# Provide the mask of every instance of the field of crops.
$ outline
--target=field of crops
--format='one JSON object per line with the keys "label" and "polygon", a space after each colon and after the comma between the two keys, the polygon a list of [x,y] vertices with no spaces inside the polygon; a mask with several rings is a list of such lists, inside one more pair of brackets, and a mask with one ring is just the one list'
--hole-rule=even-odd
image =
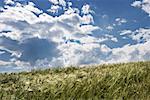
{"label": "field of crops", "polygon": [[34,71],[30,72],[26,72],[7,74],[0,74],[0,100],[99,100],[103,99],[106,100],[117,99],[121,100],[123,99],[128,100],[126,99],[145,100],[150,100],[150,62],[140,62],[136,63],[118,64],[107,65],[91,66],[87,66],[82,68],[72,67],[67,68],[51,69]]}

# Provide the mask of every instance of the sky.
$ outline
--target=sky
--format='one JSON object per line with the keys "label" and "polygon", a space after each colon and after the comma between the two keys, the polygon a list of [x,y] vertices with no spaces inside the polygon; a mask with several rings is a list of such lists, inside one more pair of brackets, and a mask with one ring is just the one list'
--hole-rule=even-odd
{"label": "sky", "polygon": [[150,0],[0,0],[0,72],[12,72],[29,71],[32,69],[41,69],[57,67],[80,66],[100,64],[117,63],[131,62],[142,61],[150,61]]}

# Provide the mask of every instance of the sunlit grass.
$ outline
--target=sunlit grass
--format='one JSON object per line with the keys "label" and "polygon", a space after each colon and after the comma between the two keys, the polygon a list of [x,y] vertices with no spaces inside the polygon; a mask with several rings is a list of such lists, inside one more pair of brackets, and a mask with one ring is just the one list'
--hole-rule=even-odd
{"label": "sunlit grass", "polygon": [[34,100],[89,100],[97,100],[104,99],[108,100],[115,99],[126,99],[145,100],[149,100],[150,98],[150,62],[137,62],[139,63],[118,64],[106,65],[102,65],[90,67],[77,68],[73,67],[67,68],[51,69],[28,72],[17,73],[7,74],[0,74],[0,100]]}

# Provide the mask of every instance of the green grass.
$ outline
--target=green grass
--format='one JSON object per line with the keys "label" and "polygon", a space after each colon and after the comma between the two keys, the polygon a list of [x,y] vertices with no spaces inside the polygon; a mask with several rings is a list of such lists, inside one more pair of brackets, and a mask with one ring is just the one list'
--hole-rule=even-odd
{"label": "green grass", "polygon": [[30,72],[15,73],[7,74],[0,74],[0,100],[102,100],[112,100],[116,99],[123,100],[121,99],[128,100],[150,100],[150,62],[138,62],[138,63],[116,64],[93,66],[89,66],[82,68],[77,68],[73,67],[67,68],[51,69],[34,71]]}

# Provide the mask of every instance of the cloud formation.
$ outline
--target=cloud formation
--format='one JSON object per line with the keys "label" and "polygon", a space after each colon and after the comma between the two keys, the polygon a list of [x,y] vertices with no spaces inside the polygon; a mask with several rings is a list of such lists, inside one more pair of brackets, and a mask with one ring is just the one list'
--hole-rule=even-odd
{"label": "cloud formation", "polygon": [[141,1],[136,1],[131,4],[133,7],[137,7],[142,9],[144,11],[149,14],[150,17],[150,0],[143,0]]}
{"label": "cloud formation", "polygon": [[[149,47],[150,39],[149,35],[150,31],[149,29],[142,28],[135,31],[127,30],[122,31],[121,35],[125,35],[138,43],[134,45],[128,44],[121,47],[115,48],[111,48],[102,42],[109,40],[112,42],[119,42],[118,38],[114,36],[109,34],[105,34],[104,36],[100,37],[93,36],[93,31],[99,31],[101,28],[95,25],[93,14],[94,11],[91,9],[90,5],[86,4],[81,7],[81,9],[73,7],[71,6],[73,5],[71,1],[59,0],[49,0],[49,3],[51,3],[51,8],[46,10],[54,14],[59,12],[61,9],[61,14],[54,16],[47,13],[37,8],[33,2],[28,2],[27,4],[23,4],[15,0],[5,0],[5,6],[1,9],[0,16],[0,71],[5,68],[5,69],[10,71],[23,70],[28,70],[33,67],[40,68],[44,68],[58,66],[66,67],[71,65],[75,66],[80,65],[109,63],[126,62],[133,61],[150,60],[150,51]],[[117,25],[125,24],[128,21],[122,18],[116,18]],[[113,30],[113,27],[110,26],[106,28],[109,30]],[[138,41],[143,41],[142,43]]]}
{"label": "cloud formation", "polygon": [[142,43],[150,41],[150,29],[148,28],[141,28],[134,31],[130,30],[123,30],[120,34],[120,35],[125,36],[125,35],[132,39],[133,40],[138,41],[136,42],[141,43],[142,41]]}

